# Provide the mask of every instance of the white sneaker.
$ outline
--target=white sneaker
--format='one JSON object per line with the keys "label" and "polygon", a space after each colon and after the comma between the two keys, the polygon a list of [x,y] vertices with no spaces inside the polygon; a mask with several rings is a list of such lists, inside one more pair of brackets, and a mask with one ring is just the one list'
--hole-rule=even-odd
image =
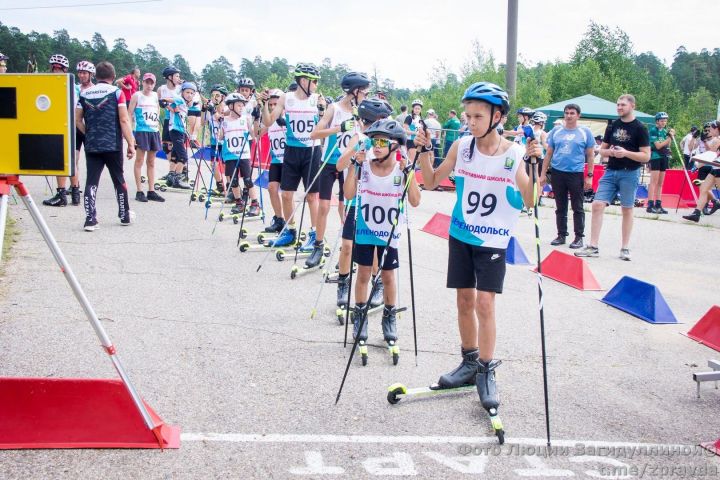
{"label": "white sneaker", "polygon": [[625,248],[620,250],[620,257],[622,260],[629,261],[631,260],[631,254],[629,249]]}

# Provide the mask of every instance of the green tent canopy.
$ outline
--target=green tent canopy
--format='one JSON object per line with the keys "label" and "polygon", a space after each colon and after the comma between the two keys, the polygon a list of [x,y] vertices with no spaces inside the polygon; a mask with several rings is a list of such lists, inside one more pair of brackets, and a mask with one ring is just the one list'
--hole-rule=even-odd
{"label": "green tent canopy", "polygon": [[[582,96],[566,100],[534,109],[544,113],[549,117],[545,127],[548,130],[552,129],[555,120],[563,118],[563,111],[565,106],[570,103],[574,103],[580,106],[581,110],[581,124],[588,123],[594,124],[593,132],[599,129],[600,133],[604,132],[604,128],[600,129],[601,123],[600,121],[614,120],[618,118],[616,107],[616,103],[598,97],[590,94],[587,94]],[[642,122],[649,125],[654,124],[654,116],[635,110],[635,117]]]}

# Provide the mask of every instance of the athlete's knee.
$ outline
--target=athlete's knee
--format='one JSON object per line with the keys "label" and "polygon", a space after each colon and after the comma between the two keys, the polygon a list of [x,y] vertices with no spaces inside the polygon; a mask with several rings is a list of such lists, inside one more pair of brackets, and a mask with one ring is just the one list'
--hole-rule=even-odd
{"label": "athlete's knee", "polygon": [[476,291],[475,305],[479,312],[488,313],[493,311],[495,303],[495,294],[492,292],[480,291]]}
{"label": "athlete's knee", "polygon": [[249,189],[253,187],[254,185],[252,179],[249,177],[244,177],[243,180],[244,187],[245,189]]}

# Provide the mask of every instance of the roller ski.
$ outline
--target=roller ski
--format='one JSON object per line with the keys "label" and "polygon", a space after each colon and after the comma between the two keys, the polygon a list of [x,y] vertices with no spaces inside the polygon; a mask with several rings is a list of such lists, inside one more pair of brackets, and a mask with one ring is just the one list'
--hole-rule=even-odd
{"label": "roller ski", "polygon": [[241,252],[254,251],[267,251],[268,248],[275,249],[276,257],[279,261],[284,260],[286,253],[286,249],[291,249],[297,246],[299,242],[296,229],[292,228],[293,229],[288,228],[283,231],[282,234],[275,238],[272,238],[256,245],[252,245],[246,241],[240,243],[239,248]]}
{"label": "roller ski", "polygon": [[330,255],[330,250],[325,246],[326,251],[321,250],[320,257],[321,259],[319,263],[310,267],[307,266],[307,264],[301,267],[294,265],[291,269],[290,278],[293,279],[297,278],[299,276],[318,269],[322,269],[324,266],[326,261],[325,257]]}
{"label": "roller ski", "polygon": [[[344,325],[344,321],[346,312],[346,307],[339,308],[338,307],[336,311],[337,320],[340,325]],[[367,315],[376,314],[383,311],[384,307],[383,302],[381,304],[375,307],[370,307],[367,311]],[[350,321],[353,321],[355,313],[355,311],[351,308],[349,312]],[[407,309],[404,307],[399,309],[395,309],[395,313],[399,313]]]}
{"label": "roller ski", "polygon": [[500,444],[504,444],[504,431],[501,419],[498,415],[499,400],[495,378],[495,370],[502,362],[499,360],[492,360],[489,362],[484,362],[480,361],[476,378],[476,386],[481,403],[483,407],[488,413],[492,426]]}
{"label": "roller ski", "polygon": [[399,355],[400,351],[397,342],[398,336],[397,338],[396,316],[397,310],[393,307],[384,307],[381,324],[383,332],[383,336],[392,359],[393,365],[397,365],[399,361]]}
{"label": "roller ski", "polygon": [[154,189],[162,192],[171,191],[185,193],[193,188],[189,184],[184,181],[179,174],[178,174],[172,172],[167,175],[167,180],[160,179],[154,183]]}

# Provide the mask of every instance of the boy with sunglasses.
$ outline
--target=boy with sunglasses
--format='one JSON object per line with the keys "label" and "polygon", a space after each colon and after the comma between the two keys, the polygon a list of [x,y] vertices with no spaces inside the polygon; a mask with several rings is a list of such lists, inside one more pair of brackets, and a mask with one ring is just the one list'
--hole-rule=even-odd
{"label": "boy with sunglasses", "polygon": [[[344,186],[344,193],[347,201],[357,197],[354,259],[358,266],[357,282],[355,286],[355,301],[353,338],[359,338],[362,357],[367,358],[363,348],[368,336],[366,316],[367,312],[368,290],[373,262],[377,258],[384,286],[384,307],[382,319],[383,338],[396,355],[397,332],[395,315],[396,287],[394,271],[399,267],[398,248],[399,237],[405,222],[404,207],[399,203],[407,181],[405,171],[406,161],[403,156],[400,162],[395,161],[397,152],[406,142],[405,130],[401,124],[393,120],[379,120],[371,125],[365,134],[370,138],[373,160],[368,160],[364,150],[356,152],[353,163],[357,168],[350,168]],[[421,194],[416,180],[412,175],[407,196],[409,204],[415,208],[419,205]]]}

